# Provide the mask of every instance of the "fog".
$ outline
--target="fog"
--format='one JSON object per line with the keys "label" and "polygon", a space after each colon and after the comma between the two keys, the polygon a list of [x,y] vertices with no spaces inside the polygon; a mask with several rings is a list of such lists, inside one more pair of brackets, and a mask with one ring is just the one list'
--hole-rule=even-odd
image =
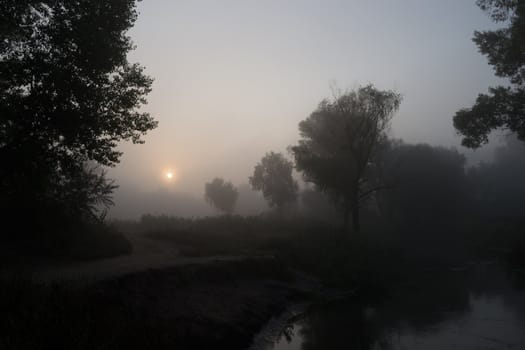
{"label": "fog", "polygon": [[0,311],[0,349],[182,349],[307,350],[353,348],[364,349],[525,349],[525,213],[525,0],[284,0],[0,0]]}
{"label": "fog", "polygon": [[[139,17],[130,34],[136,46],[129,60],[140,62],[155,80],[146,110],[159,121],[159,127],[147,134],[144,145],[120,144],[120,150],[124,152],[120,164],[108,171],[121,187],[115,193],[115,206],[109,216],[125,218],[135,217],[145,211],[181,215],[207,215],[213,212],[203,201],[204,183],[217,176],[230,180],[236,185],[246,184],[256,163],[268,151],[284,152],[299,139],[298,123],[310,115],[321,100],[332,96],[332,86],[345,90],[372,82],[377,88],[395,90],[403,95],[403,101],[392,121],[391,136],[409,142],[454,147],[467,156],[469,164],[491,159],[494,148],[502,143],[497,134],[488,147],[470,151],[460,146],[460,138],[452,126],[452,117],[457,110],[473,103],[477,94],[499,83],[485,57],[480,54],[472,40],[473,30],[494,28],[496,24],[471,1],[304,1],[180,1],[158,0],[139,2]],[[175,203],[170,209],[163,205],[171,193],[174,203],[184,200],[184,206]],[[168,170],[176,174],[170,182],[165,178]],[[131,206],[129,198],[145,197]]]}

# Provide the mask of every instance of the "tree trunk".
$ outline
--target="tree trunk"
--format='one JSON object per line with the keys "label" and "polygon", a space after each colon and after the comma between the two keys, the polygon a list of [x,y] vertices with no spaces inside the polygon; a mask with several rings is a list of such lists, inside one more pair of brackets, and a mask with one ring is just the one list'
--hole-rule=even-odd
{"label": "tree trunk", "polygon": [[360,232],[360,214],[359,201],[353,199],[351,200],[345,200],[343,210],[343,228],[345,232],[348,232],[350,215],[351,213],[352,219],[352,226],[353,232]]}

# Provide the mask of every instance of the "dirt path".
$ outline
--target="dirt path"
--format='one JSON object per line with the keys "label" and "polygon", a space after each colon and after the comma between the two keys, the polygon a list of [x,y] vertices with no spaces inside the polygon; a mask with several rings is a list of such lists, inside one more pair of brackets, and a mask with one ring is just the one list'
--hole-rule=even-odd
{"label": "dirt path", "polygon": [[136,233],[127,233],[126,236],[134,246],[131,254],[98,260],[85,262],[63,263],[43,263],[39,266],[19,266],[14,270],[3,273],[4,277],[30,278],[40,282],[67,281],[85,283],[90,283],[126,274],[150,269],[193,264],[201,264],[213,261],[233,261],[245,258],[240,256],[185,257],[180,255],[179,251],[175,245],[160,241],[151,239]]}

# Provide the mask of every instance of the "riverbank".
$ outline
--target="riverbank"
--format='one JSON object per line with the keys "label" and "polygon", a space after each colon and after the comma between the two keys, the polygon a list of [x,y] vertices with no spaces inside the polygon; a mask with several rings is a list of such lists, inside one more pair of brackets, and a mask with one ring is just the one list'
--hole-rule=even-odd
{"label": "riverbank", "polygon": [[294,273],[276,259],[265,258],[237,261],[219,261],[207,264],[180,266],[137,272],[99,282],[89,286],[79,286],[73,283],[57,283],[45,284],[19,280],[4,282],[1,291],[0,308],[3,316],[0,322],[0,349],[36,349],[59,348],[82,349],[122,348],[131,349],[165,349],[169,348],[188,349],[218,348],[241,349],[248,347],[253,337],[271,317],[280,313],[292,302],[304,297],[306,290],[315,288],[316,284]]}
{"label": "riverbank", "polygon": [[[124,234],[133,245],[131,254],[85,262],[58,262],[51,264],[24,264],[1,275],[0,302],[0,349],[44,349],[51,348],[84,349],[118,348],[191,349],[213,348],[246,349],[259,332],[271,319],[282,315],[268,335],[280,335],[282,327],[290,321],[285,311],[292,305],[303,302],[318,305],[333,297],[351,294],[350,307],[362,308],[371,300],[390,302],[391,295],[410,295],[409,302],[426,301],[425,293],[411,293],[431,284],[436,291],[449,284],[450,278],[442,279],[442,272],[458,274],[454,285],[460,285],[472,254],[466,254],[463,246],[457,247],[447,240],[415,244],[419,249],[403,242],[414,242],[376,233],[349,236],[328,227],[323,229],[316,226],[292,228],[291,223],[254,222],[240,218],[222,218],[183,222],[187,227],[142,232],[134,231]],[[25,268],[31,280],[17,278]],[[395,298],[394,304],[401,303],[402,298]],[[492,251],[488,256],[499,256]],[[437,298],[447,299],[446,295]]]}

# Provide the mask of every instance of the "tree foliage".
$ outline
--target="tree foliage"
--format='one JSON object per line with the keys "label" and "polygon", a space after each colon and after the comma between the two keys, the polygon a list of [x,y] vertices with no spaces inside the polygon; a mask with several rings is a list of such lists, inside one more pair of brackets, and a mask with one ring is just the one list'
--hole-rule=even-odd
{"label": "tree foliage", "polygon": [[505,129],[516,133],[521,140],[525,142],[525,1],[519,0],[478,0],[477,4],[483,10],[488,13],[495,22],[505,22],[507,26],[496,30],[475,32],[473,40],[483,55],[487,56],[489,64],[493,66],[496,76],[510,79],[510,86],[501,86],[489,88],[489,94],[479,94],[473,107],[459,110],[454,117],[454,126],[464,137],[462,142],[464,146],[476,148],[488,142],[488,136],[493,129]]}
{"label": "tree foliage", "polygon": [[208,203],[219,210],[229,215],[233,213],[238,196],[238,191],[235,187],[231,182],[227,182],[221,178],[215,178],[210,182],[205,184],[205,198]]}
{"label": "tree foliage", "polygon": [[298,186],[292,175],[293,169],[293,163],[287,159],[280,153],[268,152],[255,167],[253,175],[249,179],[252,188],[257,191],[262,191],[264,197],[268,202],[270,207],[274,207],[281,211],[288,204],[296,201]]}
{"label": "tree foliage", "polygon": [[[121,153],[116,147],[119,141],[126,140],[141,143],[141,136],[158,125],[148,113],[139,111],[151,89],[152,80],[144,74],[141,65],[128,63],[127,54],[133,47],[127,32],[133,25],[137,17],[135,0],[79,0],[75,1],[57,0],[31,1],[0,0],[0,160],[2,164],[0,172],[0,201],[3,208],[8,207],[15,211],[30,208],[35,211],[45,211],[49,202],[64,206],[60,193],[69,191],[71,184],[92,183],[92,174],[84,168],[87,161],[110,167],[118,163]],[[76,206],[87,208],[96,203],[109,204],[103,199],[109,192],[96,190],[78,199]],[[104,195],[93,197],[97,192]]]}
{"label": "tree foliage", "polygon": [[333,223],[337,222],[339,218],[339,213],[334,206],[333,199],[326,193],[312,187],[305,187],[299,194],[301,206],[301,209],[305,216],[311,219]]}
{"label": "tree foliage", "polygon": [[315,111],[305,120],[299,124],[301,139],[297,145],[290,148],[294,155],[297,169],[303,172],[305,180],[313,183],[320,189],[330,193],[340,200],[346,228],[350,211],[352,212],[354,230],[359,230],[359,202],[382,186],[373,186],[368,173],[373,166],[374,158],[378,149],[386,140],[390,120],[399,107],[401,100],[401,96],[393,91],[383,91],[376,89],[373,85],[368,85],[335,97],[333,100],[323,100]]}
{"label": "tree foliage", "polygon": [[398,222],[427,225],[428,222],[439,221],[459,214],[467,196],[467,182],[465,172],[465,157],[456,150],[422,144],[407,144],[400,141],[390,141],[387,146],[381,152],[379,161],[381,170],[382,183],[391,185],[389,190],[380,192],[377,197],[380,209],[383,215]]}
{"label": "tree foliage", "polygon": [[523,211],[522,202],[525,195],[525,184],[523,180],[525,177],[525,144],[514,137],[510,137],[506,139],[506,145],[496,149],[494,153],[494,158],[493,162],[487,163],[482,163],[468,169],[468,178],[473,202],[472,207],[474,212],[483,217],[495,217],[500,218],[523,217]]}

